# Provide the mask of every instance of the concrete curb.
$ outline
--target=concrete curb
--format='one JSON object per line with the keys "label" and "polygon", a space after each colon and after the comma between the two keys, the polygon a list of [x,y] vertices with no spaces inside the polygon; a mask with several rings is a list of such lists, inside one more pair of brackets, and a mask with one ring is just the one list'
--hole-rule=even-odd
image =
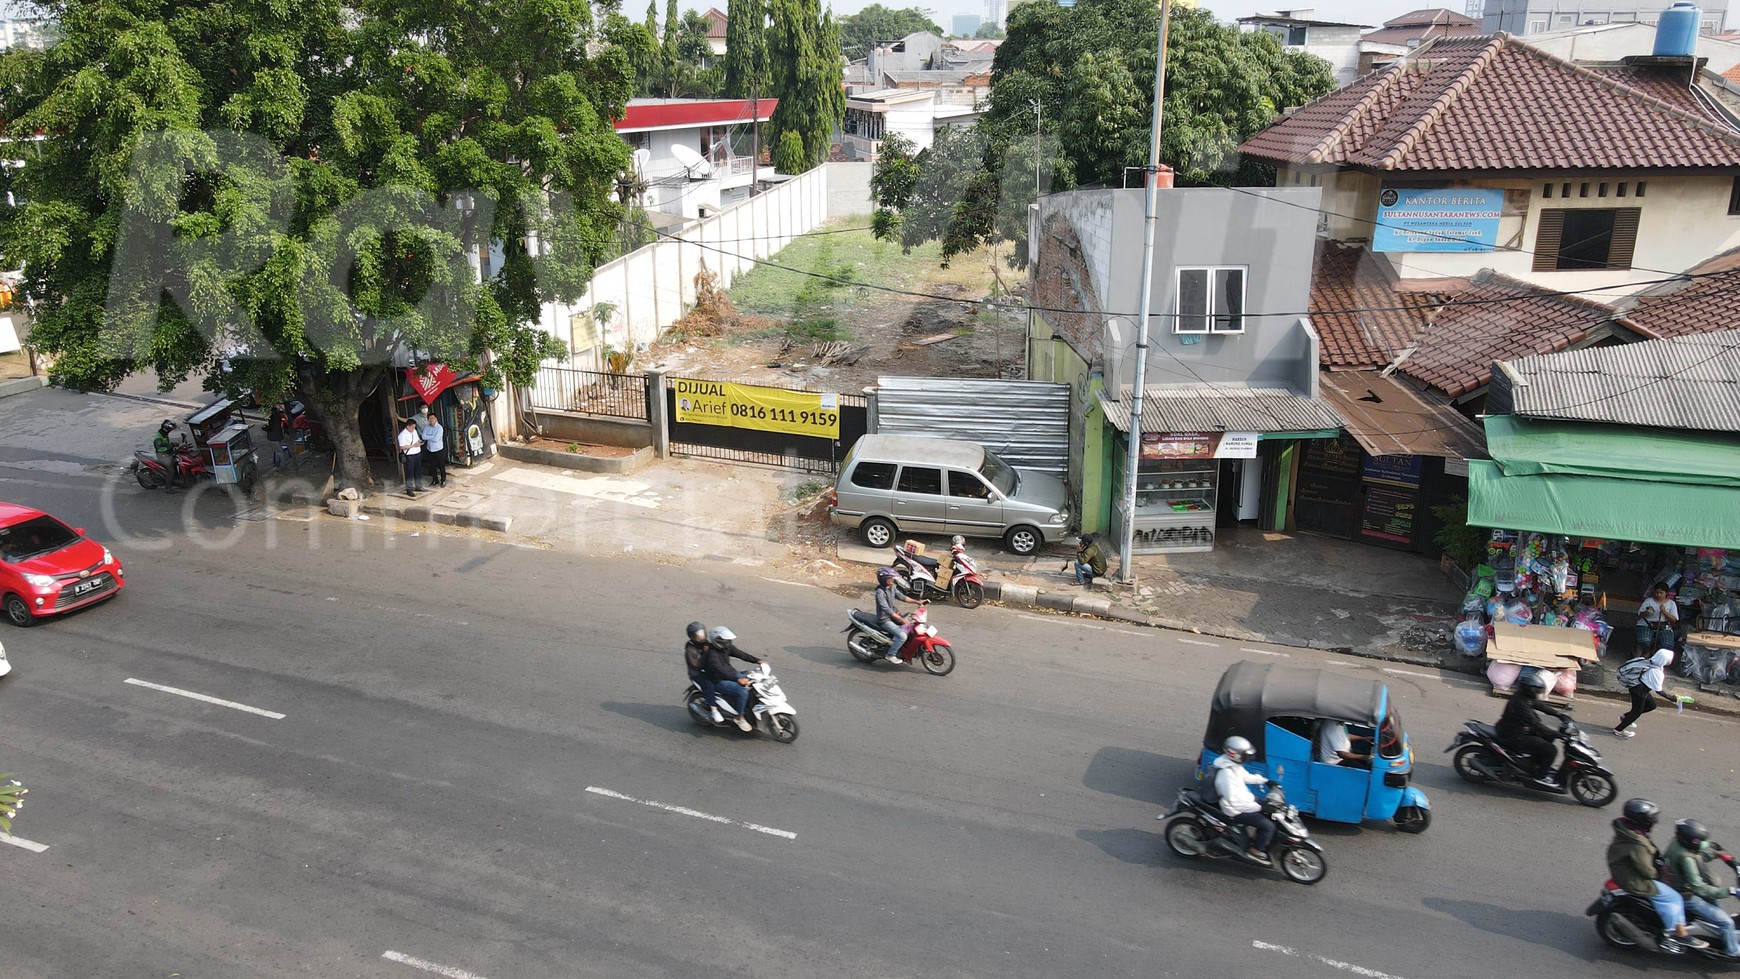
{"label": "concrete curb", "polygon": [[496,448],[503,457],[517,461],[569,470],[608,474],[624,474],[638,468],[654,458],[654,451],[650,448],[635,449],[631,455],[619,457],[598,457],[506,443],[500,443]]}
{"label": "concrete curb", "polygon": [[[992,581],[985,584],[986,599],[1007,606],[1069,613],[1145,627],[1223,639],[1335,652],[1367,659],[1427,668],[1484,679],[1484,672],[1475,667],[1480,661],[1448,660],[1436,654],[1386,648],[1332,646],[1297,637],[1270,635],[1231,629],[1205,630],[1179,619],[1149,615],[1114,605],[1111,600],[1068,592],[1050,592],[1034,586]],[[1740,718],[1740,694],[1733,694],[1702,684],[1697,684],[1697,701],[1687,710]],[[1583,686],[1578,695],[1620,703],[1628,700],[1624,692],[1596,686]]]}
{"label": "concrete curb", "polygon": [[0,381],[0,398],[8,397],[27,393],[48,386],[48,380],[46,376],[31,376],[33,377],[18,378]]}
{"label": "concrete curb", "polygon": [[305,493],[291,492],[274,496],[272,501],[319,508],[338,519],[347,519],[345,512],[390,517],[408,522],[473,528],[505,533],[510,530],[514,518],[483,515],[435,507],[410,501],[398,502],[376,496],[361,500],[326,499]]}

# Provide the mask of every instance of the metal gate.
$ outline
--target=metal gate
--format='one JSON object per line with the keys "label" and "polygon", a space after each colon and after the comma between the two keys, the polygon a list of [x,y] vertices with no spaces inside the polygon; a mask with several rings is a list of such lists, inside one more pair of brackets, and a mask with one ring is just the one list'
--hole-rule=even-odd
{"label": "metal gate", "polygon": [[[676,377],[664,386],[670,450],[673,454],[786,468],[808,473],[833,475],[852,446],[867,430],[867,399],[861,395],[839,394],[839,436],[837,440],[726,426],[677,422]],[[782,390],[813,392],[802,388],[776,388]]]}
{"label": "metal gate", "polygon": [[980,443],[1015,466],[1040,471],[1065,479],[1069,464],[1070,390],[1066,384],[1014,380],[933,378],[925,377],[879,377],[877,395],[877,433],[882,434],[908,434],[957,439]]}

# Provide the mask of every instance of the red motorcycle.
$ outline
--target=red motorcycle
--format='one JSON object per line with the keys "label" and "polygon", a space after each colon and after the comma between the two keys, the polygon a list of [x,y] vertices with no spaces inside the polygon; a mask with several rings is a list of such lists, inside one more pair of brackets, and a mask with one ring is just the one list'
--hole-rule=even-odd
{"label": "red motorcycle", "polygon": [[[921,607],[911,613],[906,638],[897,655],[904,665],[916,661],[928,672],[940,676],[949,674],[956,667],[951,643],[939,636],[935,627],[928,624],[927,608]],[[886,659],[891,643],[890,637],[881,630],[873,617],[857,609],[848,612],[847,647],[854,657],[865,663]]]}
{"label": "red motorcycle", "polygon": [[947,587],[938,583],[943,571],[939,561],[917,553],[917,545],[910,541],[904,546],[894,546],[892,565],[896,572],[895,585],[900,592],[915,600],[925,601],[938,597],[950,597],[962,607],[968,609],[977,608],[984,600],[983,580],[971,558],[966,554],[964,537],[957,535],[952,540]]}
{"label": "red motorcycle", "polygon": [[[174,445],[172,453],[179,482],[184,486],[191,486],[195,478],[211,478],[213,475],[207,454],[191,445],[183,438]],[[153,450],[135,450],[133,464],[128,468],[141,487],[147,489],[164,488],[169,483],[168,472]]]}

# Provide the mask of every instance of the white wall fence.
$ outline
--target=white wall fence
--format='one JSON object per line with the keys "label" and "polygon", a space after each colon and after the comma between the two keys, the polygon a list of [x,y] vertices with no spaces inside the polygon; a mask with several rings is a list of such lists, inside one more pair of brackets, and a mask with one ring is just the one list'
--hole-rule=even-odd
{"label": "white wall fence", "polygon": [[[567,342],[571,357],[565,366],[589,370],[603,369],[603,348],[640,350],[654,341],[693,306],[696,296],[695,278],[704,267],[718,275],[721,288],[728,288],[738,275],[783,249],[796,236],[813,230],[827,220],[828,166],[824,164],[736,205],[597,268],[587,290],[574,305],[545,304],[541,327]],[[594,320],[592,309],[607,302],[615,309],[601,332]]]}

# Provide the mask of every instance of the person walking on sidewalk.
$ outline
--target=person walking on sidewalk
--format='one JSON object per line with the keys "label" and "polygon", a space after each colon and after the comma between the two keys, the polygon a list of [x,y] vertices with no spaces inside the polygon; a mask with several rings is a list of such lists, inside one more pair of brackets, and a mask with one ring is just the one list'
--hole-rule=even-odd
{"label": "person walking on sidewalk", "polygon": [[418,433],[423,442],[426,467],[430,485],[437,486],[446,486],[446,463],[444,447],[444,430],[438,418],[429,406],[424,406],[423,413],[418,419]]}
{"label": "person walking on sidewalk", "polygon": [[407,496],[414,497],[421,487],[422,476],[421,469],[421,439],[418,434],[415,420],[409,417],[404,420],[402,428],[398,436],[398,445],[402,462]]}
{"label": "person walking on sidewalk", "polygon": [[[1091,591],[1094,578],[1102,577],[1106,574],[1107,560],[1092,535],[1084,534],[1078,538],[1077,554],[1073,560],[1075,582]],[[1070,570],[1070,563],[1066,562],[1060,570]]]}
{"label": "person walking on sidewalk", "polygon": [[1674,651],[1663,647],[1649,658],[1637,657],[1625,663],[1616,674],[1616,678],[1629,694],[1631,707],[1619,720],[1613,731],[1616,736],[1627,739],[1636,735],[1635,723],[1643,714],[1656,709],[1655,698],[1677,707],[1690,701],[1690,698],[1670,696],[1665,693],[1665,668],[1673,661]]}
{"label": "person walking on sidewalk", "polygon": [[290,441],[292,437],[292,421],[284,401],[278,401],[273,406],[268,416],[265,429],[268,440],[273,443],[273,467],[278,468],[283,464],[294,460]]}

